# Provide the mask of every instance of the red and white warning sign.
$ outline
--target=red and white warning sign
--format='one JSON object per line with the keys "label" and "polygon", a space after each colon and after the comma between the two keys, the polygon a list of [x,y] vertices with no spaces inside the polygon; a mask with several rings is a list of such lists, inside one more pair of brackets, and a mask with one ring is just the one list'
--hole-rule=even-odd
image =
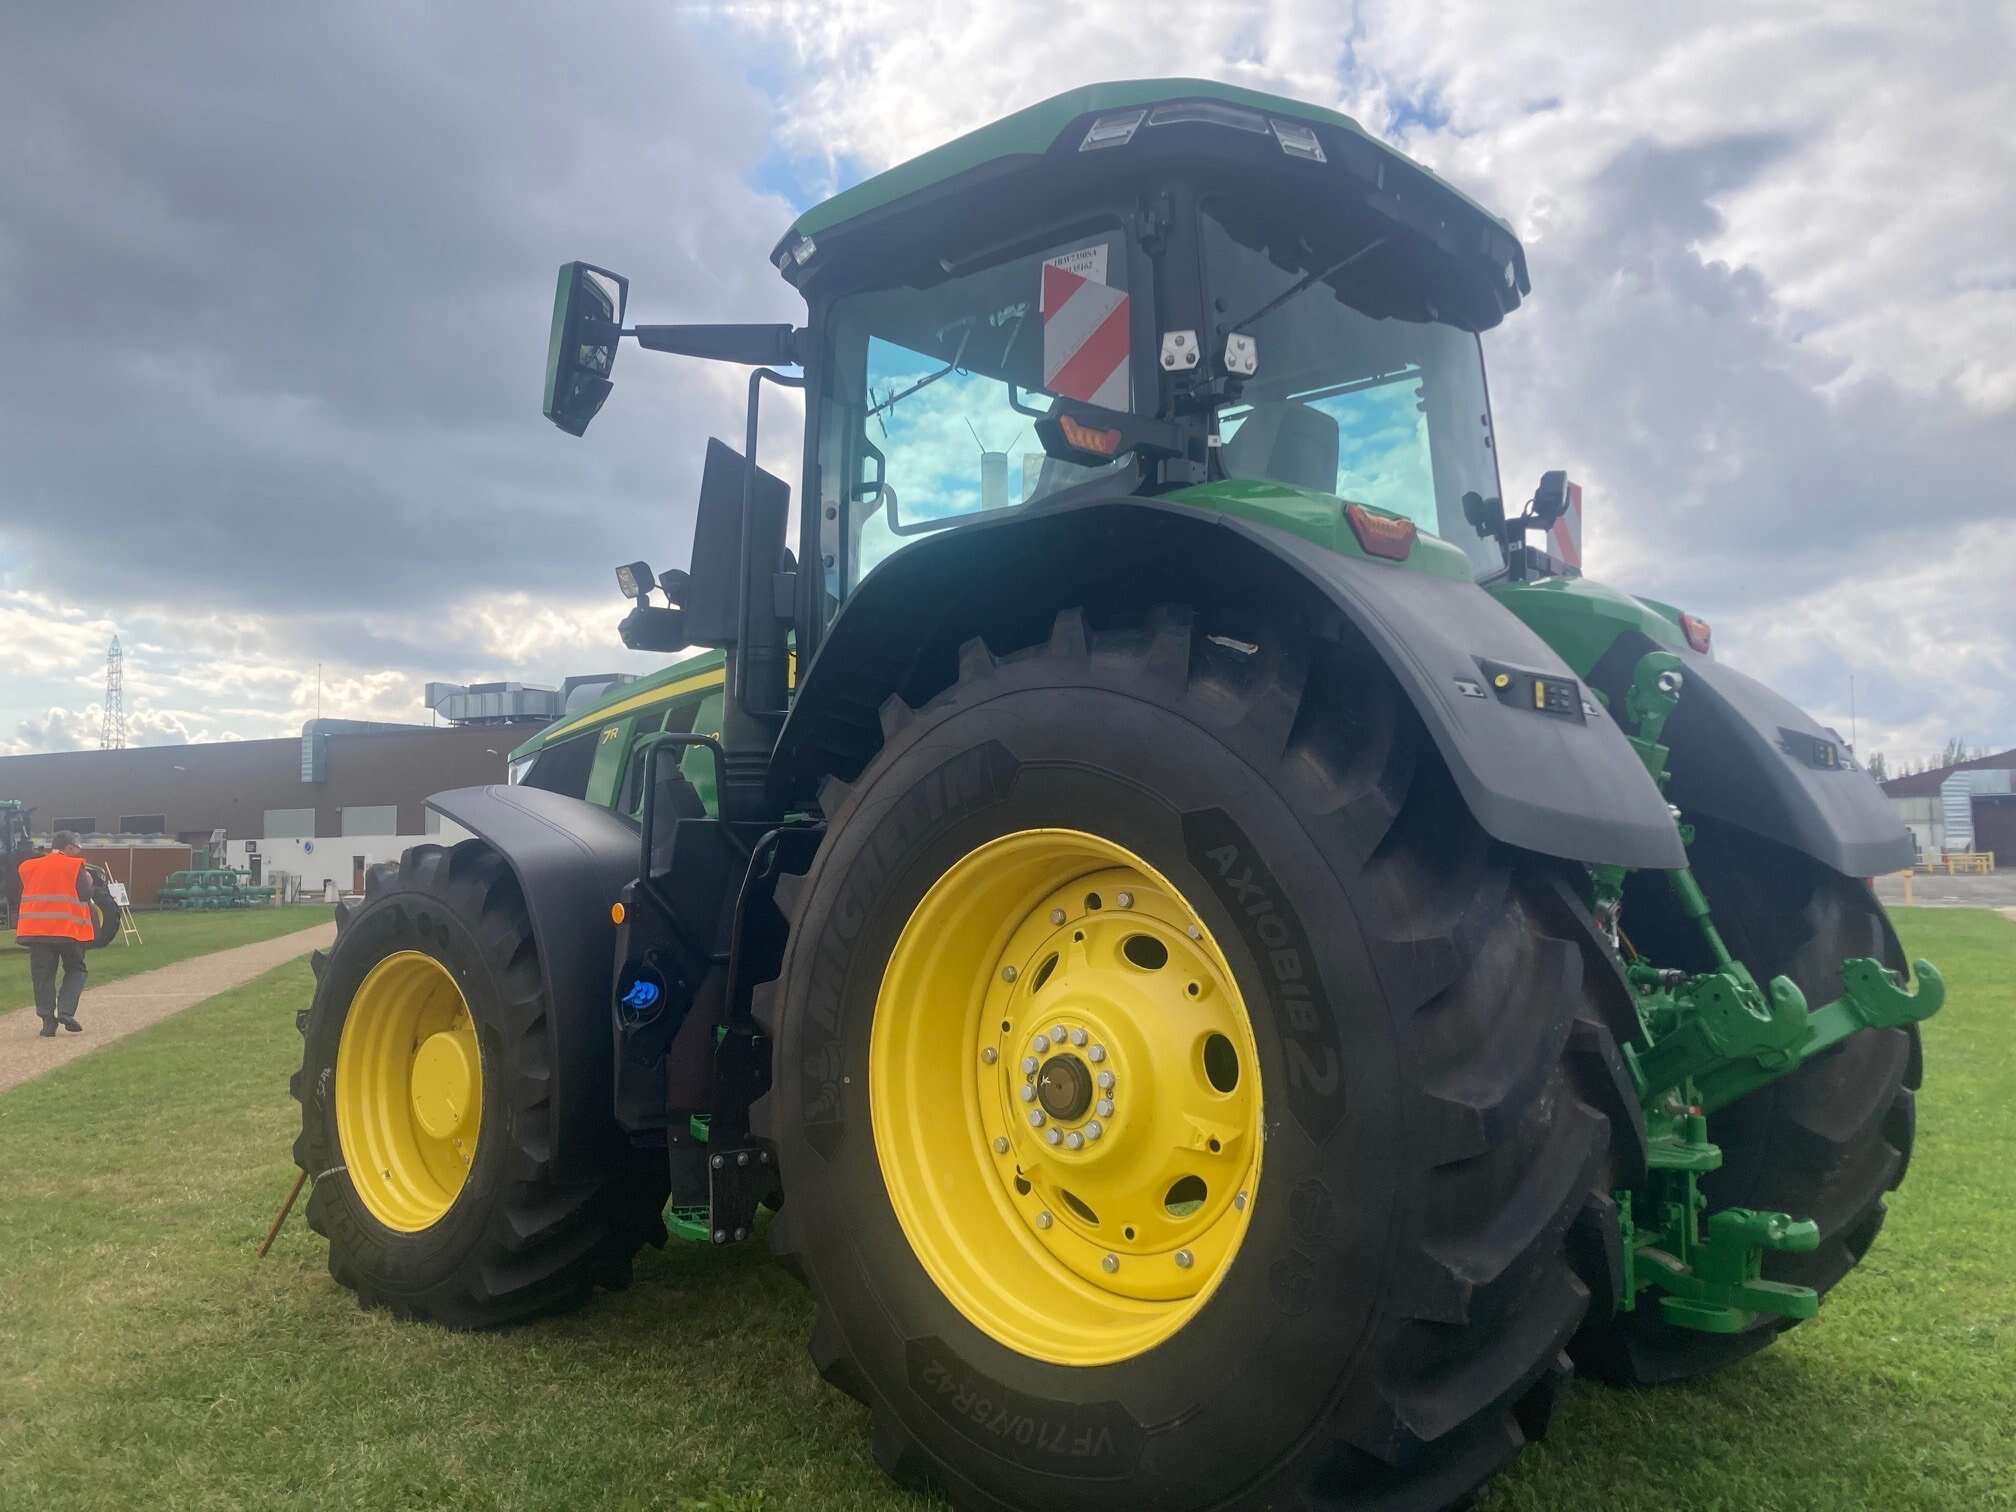
{"label": "red and white warning sign", "polygon": [[1040,311],[1043,330],[1044,387],[1048,392],[1116,410],[1131,408],[1129,295],[1106,284],[1108,246],[1103,242],[1046,259],[1042,268]]}
{"label": "red and white warning sign", "polygon": [[1550,531],[1552,554],[1558,560],[1579,573],[1582,567],[1582,490],[1580,485],[1571,482],[1566,485],[1565,511],[1554,521]]}

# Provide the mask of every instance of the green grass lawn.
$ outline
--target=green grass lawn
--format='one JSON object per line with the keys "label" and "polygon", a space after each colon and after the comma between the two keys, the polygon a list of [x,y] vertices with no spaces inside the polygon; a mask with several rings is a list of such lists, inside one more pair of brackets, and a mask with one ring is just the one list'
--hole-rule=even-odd
{"label": "green grass lawn", "polygon": [[[295,1214],[266,1262],[251,1255],[294,1174],[287,1152],[297,1119],[284,1087],[298,1053],[291,1011],[309,995],[309,969],[300,961],[0,1097],[0,1508],[223,1507],[301,1502],[329,1508],[673,1506],[700,1512],[925,1508],[934,1504],[892,1489],[870,1461],[864,1410],[818,1382],[803,1351],[811,1311],[803,1292],[755,1246],[724,1254],[683,1246],[641,1257],[636,1286],[572,1316],[493,1335],[456,1335],[363,1312],[327,1279],[322,1246]],[[1900,910],[1906,946],[1946,969],[1952,1001],[1929,1028],[1917,1161],[1876,1250],[1813,1323],[1708,1384],[1639,1395],[1575,1386],[1547,1439],[1486,1497],[1487,1512],[2016,1507],[2016,1000],[2016,925],[1986,912]]]}
{"label": "green grass lawn", "polygon": [[[200,955],[309,928],[334,917],[330,906],[320,902],[308,905],[260,907],[234,910],[144,913],[135,916],[145,943],[132,946],[118,940],[88,954],[89,983],[97,987],[133,974]],[[27,952],[17,946],[11,931],[0,930],[0,1013],[33,1002]]]}

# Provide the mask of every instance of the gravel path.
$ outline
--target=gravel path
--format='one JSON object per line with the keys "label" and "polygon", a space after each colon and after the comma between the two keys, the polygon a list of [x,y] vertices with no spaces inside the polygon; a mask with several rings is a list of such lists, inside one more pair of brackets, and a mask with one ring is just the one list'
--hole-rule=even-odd
{"label": "gravel path", "polygon": [[40,1023],[31,1005],[0,1014],[0,1093],[309,952],[333,943],[335,927],[332,921],[296,933],[222,950],[117,980],[99,988],[87,981],[78,1016],[83,1033],[61,1031],[53,1038],[39,1038]]}

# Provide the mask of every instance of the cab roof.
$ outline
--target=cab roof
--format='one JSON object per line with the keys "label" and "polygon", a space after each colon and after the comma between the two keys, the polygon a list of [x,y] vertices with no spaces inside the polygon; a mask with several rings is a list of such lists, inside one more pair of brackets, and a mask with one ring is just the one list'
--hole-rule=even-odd
{"label": "cab roof", "polygon": [[1502,263],[1513,302],[1530,289],[1523,249],[1508,222],[1339,112],[1255,90],[1198,78],[1116,80],[1066,91],[922,153],[803,211],[773,249],[772,261],[792,283],[817,256],[821,240],[847,240],[855,230],[968,181],[987,181],[1058,154],[1077,156],[1091,121],[1105,115],[1187,102],[1226,106],[1249,121],[1258,116],[1314,128],[1330,162],[1340,174],[1339,188],[1414,200],[1454,238],[1464,249]]}

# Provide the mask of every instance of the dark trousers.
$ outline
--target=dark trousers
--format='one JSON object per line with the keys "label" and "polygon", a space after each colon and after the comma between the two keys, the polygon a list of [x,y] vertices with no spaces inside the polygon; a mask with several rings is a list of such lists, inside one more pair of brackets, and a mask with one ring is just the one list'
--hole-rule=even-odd
{"label": "dark trousers", "polygon": [[[87,976],[85,944],[81,941],[60,939],[23,941],[28,951],[36,1011],[44,1021],[75,1018]],[[63,967],[60,991],[57,984],[58,963]]]}

